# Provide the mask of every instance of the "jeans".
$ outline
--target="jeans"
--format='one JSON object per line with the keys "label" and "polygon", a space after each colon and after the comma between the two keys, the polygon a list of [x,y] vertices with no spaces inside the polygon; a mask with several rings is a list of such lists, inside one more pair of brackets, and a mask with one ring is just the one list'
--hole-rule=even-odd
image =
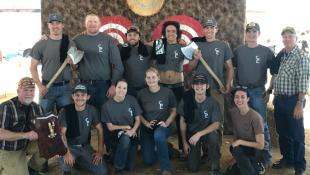
{"label": "jeans", "polygon": [[[75,160],[75,163],[79,164],[81,166],[86,169],[94,175],[107,175],[107,167],[104,161],[103,161],[97,165],[93,164],[93,150],[91,146],[90,145],[80,146],[82,147],[78,146],[70,145],[69,143],[69,148]],[[69,172],[71,171],[71,167],[65,164],[64,161],[63,157],[62,157],[58,159],[58,161],[60,166],[63,170],[65,172]]]}
{"label": "jeans", "polygon": [[122,169],[131,170],[133,169],[135,163],[135,159],[137,150],[137,145],[132,138],[124,134],[123,133],[119,139],[118,138],[118,143],[116,149],[114,153],[114,167],[118,169]]}
{"label": "jeans", "polygon": [[274,103],[274,110],[275,108],[274,114],[276,125],[276,129],[279,136],[279,141],[280,151],[286,161],[294,164],[295,169],[301,169],[305,170],[306,166],[305,153],[305,133],[304,127],[303,118],[298,120],[294,119],[293,115],[294,113],[294,109],[298,99],[298,95],[287,96],[283,95],[275,96]]}
{"label": "jeans", "polygon": [[160,167],[161,171],[170,171],[171,167],[169,157],[168,144],[167,139],[170,135],[171,129],[170,127],[165,128],[163,127],[159,127],[154,130],[155,131],[150,131],[149,129],[142,125],[141,129],[140,138],[142,153],[143,158],[144,162],[147,166],[153,165],[158,159],[160,163]]}
{"label": "jeans", "polygon": [[[214,171],[219,171],[220,169],[220,159],[221,155],[220,151],[220,147],[219,143],[220,135],[218,131],[214,131],[200,138],[200,140],[195,144],[197,145],[190,145],[190,151],[188,157],[188,163],[187,163],[189,171],[195,172],[198,171],[201,164],[201,153],[202,147],[203,145],[207,145],[208,155],[210,157],[211,163],[211,170]],[[195,134],[191,134],[187,134],[188,139]]]}
{"label": "jeans", "polygon": [[271,162],[272,155],[271,154],[271,147],[270,134],[268,125],[267,112],[267,108],[263,98],[263,94],[265,91],[264,87],[260,87],[256,88],[248,89],[248,93],[250,100],[249,104],[254,110],[260,114],[263,120],[264,130],[265,148],[262,152],[262,158],[261,162],[264,164]]}
{"label": "jeans", "polygon": [[101,81],[97,81],[94,83],[84,83],[82,80],[82,83],[86,85],[88,89],[88,93],[90,96],[90,100],[89,98],[88,103],[96,107],[98,111],[101,111],[101,108],[102,106],[108,99],[106,95],[109,88],[111,84],[110,81],[106,80],[99,80]]}
{"label": "jeans", "polygon": [[71,86],[68,82],[68,84],[61,86],[51,86],[48,90],[48,91],[44,96],[40,96],[39,101],[39,103],[42,107],[45,114],[48,113],[53,112],[55,104],[56,104],[57,110],[58,110],[63,107],[72,103],[71,92]]}

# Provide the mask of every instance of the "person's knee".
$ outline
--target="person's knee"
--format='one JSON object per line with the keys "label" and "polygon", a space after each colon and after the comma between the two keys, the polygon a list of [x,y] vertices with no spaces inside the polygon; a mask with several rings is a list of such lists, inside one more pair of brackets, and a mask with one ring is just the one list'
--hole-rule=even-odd
{"label": "person's knee", "polygon": [[156,130],[154,133],[154,138],[155,142],[159,143],[163,143],[168,142],[166,140],[166,136],[163,130],[164,129],[158,129],[160,130]]}
{"label": "person's knee", "polygon": [[118,145],[119,148],[123,150],[128,149],[130,146],[131,142],[130,137],[124,134],[123,134],[120,139]]}

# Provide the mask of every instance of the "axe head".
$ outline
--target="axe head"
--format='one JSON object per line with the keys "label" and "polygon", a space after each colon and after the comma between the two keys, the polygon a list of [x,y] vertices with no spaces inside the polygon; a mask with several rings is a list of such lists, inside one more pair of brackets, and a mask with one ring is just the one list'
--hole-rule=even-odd
{"label": "axe head", "polygon": [[193,55],[195,50],[199,48],[198,47],[196,43],[195,42],[191,42],[188,46],[184,47],[181,48],[181,50],[184,55],[188,60],[192,60]]}
{"label": "axe head", "polygon": [[75,47],[70,47],[70,48],[67,53],[72,60],[73,63],[76,64],[80,62],[83,57],[84,53],[83,51],[77,50],[77,48]]}

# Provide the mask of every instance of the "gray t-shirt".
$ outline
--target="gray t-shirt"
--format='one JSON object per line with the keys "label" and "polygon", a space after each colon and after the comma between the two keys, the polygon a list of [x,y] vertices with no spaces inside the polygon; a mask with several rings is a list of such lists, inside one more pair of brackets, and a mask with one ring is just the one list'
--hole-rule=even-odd
{"label": "gray t-shirt", "polygon": [[[138,54],[138,47],[132,47],[131,50],[131,55],[128,59],[123,62],[124,66],[124,76],[128,83],[128,86],[131,87],[143,87],[145,84],[145,74],[146,70],[150,67],[151,63],[151,59],[150,56],[144,57],[142,55]],[[150,54],[150,47],[148,47],[148,50]]]}
{"label": "gray t-shirt", "polygon": [[135,121],[135,117],[136,117],[142,113],[142,111],[137,101],[133,96],[127,95],[124,100],[125,101],[120,102],[116,102],[114,99],[110,99],[102,106],[101,113],[101,121],[105,123],[111,123],[117,125],[128,125],[133,126]]}
{"label": "gray t-shirt", "polygon": [[73,38],[74,43],[75,42],[78,49],[84,51],[84,55],[82,60],[80,61],[78,69],[79,73],[80,80],[110,80],[114,83],[122,77],[124,68],[122,63],[120,55],[119,50],[115,44],[113,38],[107,34],[99,33],[97,35],[93,36],[81,34]]}
{"label": "gray t-shirt", "polygon": [[[54,75],[62,64],[60,61],[60,48],[61,40],[54,40],[49,38],[46,40],[41,40],[36,43],[33,47],[31,51],[30,56],[34,59],[38,60],[42,65],[42,80],[49,81]],[[67,81],[71,80],[71,78],[70,65],[68,64],[57,79],[56,78],[55,83],[62,81]],[[69,48],[75,44],[71,41],[69,45]]]}
{"label": "gray t-shirt", "polygon": [[[204,102],[200,103],[196,102],[197,108],[194,113],[195,113],[194,119],[191,123],[187,123],[187,132],[191,133],[195,133],[202,130],[206,128],[210,125],[215,122],[220,122],[221,118],[221,114],[222,116],[218,102],[212,97],[207,97],[207,98]],[[182,98],[178,107],[177,111],[180,115],[184,116],[184,102]]]}
{"label": "gray t-shirt", "polygon": [[143,110],[143,117],[147,120],[149,121],[154,120],[163,121],[167,119],[169,117],[171,108],[175,108],[177,104],[177,102],[173,92],[168,88],[164,87],[160,87],[159,91],[155,93],[150,92],[149,88],[145,88],[139,91],[137,97],[139,103]]}
{"label": "gray t-shirt", "polygon": [[[85,110],[81,111],[77,111],[77,113],[79,121],[79,126],[80,136],[70,140],[70,139],[67,140],[69,144],[77,145],[80,144],[87,144],[90,138],[89,138],[92,126],[96,126],[99,122],[99,114],[96,108],[92,106],[87,104]],[[64,110],[61,110],[59,114],[60,122],[60,126],[63,127],[67,128],[66,115]]]}
{"label": "gray t-shirt", "polygon": [[174,44],[167,44],[166,50],[166,54],[165,56],[166,60],[165,64],[160,64],[156,63],[156,67],[157,67],[159,71],[167,71],[172,70],[178,72],[182,72],[183,70],[183,64],[185,57],[181,50],[182,45],[178,43]]}
{"label": "gray t-shirt", "polygon": [[272,51],[267,47],[260,45],[258,45],[258,46],[254,48],[250,48],[246,46],[241,46],[235,50],[233,61],[234,67],[236,67],[237,74],[236,78],[237,84],[245,86],[254,87],[264,87],[265,84],[267,80],[267,69],[271,67],[271,63],[272,61],[275,57]]}
{"label": "gray t-shirt", "polygon": [[246,114],[242,116],[237,108],[234,108],[230,110],[231,114],[233,127],[233,131],[234,135],[237,139],[241,139],[247,141],[254,141],[256,140],[255,136],[259,134],[263,134],[264,132],[263,125],[263,121],[261,116],[257,112],[250,108],[250,110]]}
{"label": "gray t-shirt", "polygon": [[[203,57],[209,66],[224,84],[224,78],[223,74],[224,66],[225,62],[232,58],[233,54],[229,46],[226,42],[217,40],[210,42],[204,41],[206,42],[196,42],[196,43],[201,51]],[[218,89],[218,85],[212,77],[207,71],[206,69],[200,61],[197,66],[196,71],[197,73],[204,74],[207,78],[210,85],[211,89]]]}

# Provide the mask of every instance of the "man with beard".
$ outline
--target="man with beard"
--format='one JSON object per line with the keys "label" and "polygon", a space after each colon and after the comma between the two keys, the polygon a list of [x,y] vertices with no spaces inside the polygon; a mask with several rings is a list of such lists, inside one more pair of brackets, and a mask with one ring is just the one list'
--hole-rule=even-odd
{"label": "man with beard", "polygon": [[[37,142],[33,141],[38,139],[38,134],[34,131],[31,130],[31,120],[38,116],[42,116],[43,112],[42,108],[37,104],[33,102],[34,97],[35,93],[35,85],[33,79],[28,77],[24,77],[19,81],[18,86],[17,92],[18,96],[4,102],[0,106],[0,174],[29,175],[27,174],[34,175],[39,173],[35,172],[41,170],[42,166],[46,160],[44,158],[40,158]],[[27,158],[25,154],[32,155],[27,168]]]}
{"label": "man with beard", "polygon": [[128,94],[135,96],[136,96],[138,91],[145,87],[145,82],[144,78],[145,72],[150,66],[151,64],[150,53],[149,55],[150,51],[151,48],[146,46],[140,39],[141,35],[139,28],[136,27],[136,26],[132,26],[127,29],[126,37],[127,39],[127,43],[120,45],[120,52],[122,60],[124,67],[124,77],[127,81],[128,85]]}

